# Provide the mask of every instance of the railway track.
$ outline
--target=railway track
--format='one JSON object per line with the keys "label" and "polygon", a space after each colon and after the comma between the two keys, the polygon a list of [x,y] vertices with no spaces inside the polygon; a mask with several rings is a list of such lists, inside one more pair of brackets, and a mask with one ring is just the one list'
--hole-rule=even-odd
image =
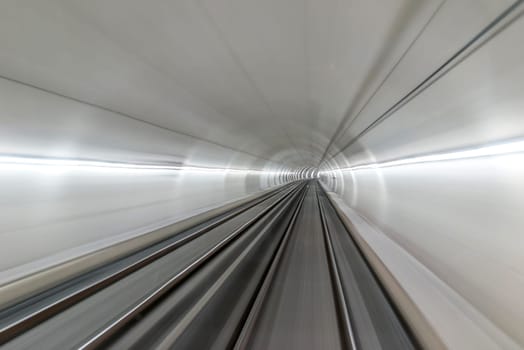
{"label": "railway track", "polygon": [[93,349],[97,348],[138,349],[411,349],[418,347],[392,304],[341,221],[326,195],[316,181],[305,181],[289,185],[161,242],[43,292],[0,312],[0,341],[5,349]]}

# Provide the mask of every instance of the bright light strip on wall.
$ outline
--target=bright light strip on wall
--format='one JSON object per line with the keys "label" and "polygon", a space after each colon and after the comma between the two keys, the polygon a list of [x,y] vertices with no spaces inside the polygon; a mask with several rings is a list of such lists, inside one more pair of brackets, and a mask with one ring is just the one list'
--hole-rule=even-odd
{"label": "bright light strip on wall", "polygon": [[125,163],[93,160],[72,159],[6,156],[0,156],[0,170],[17,170],[22,171],[26,170],[40,172],[44,172],[60,173],[70,171],[88,171],[117,172],[124,172],[179,171],[196,173],[243,174],[259,174],[276,175],[280,174],[279,172],[250,169],[221,168],[215,167],[204,167],[184,165],[169,165]]}
{"label": "bright light strip on wall", "polygon": [[[447,153],[440,153],[429,155],[414,157],[376,163],[372,163],[337,169],[339,171],[349,171],[364,170],[391,167],[424,163],[435,162],[459,160],[484,157],[501,156],[524,152],[524,140],[518,141],[482,147]],[[323,174],[331,171],[324,171]]]}

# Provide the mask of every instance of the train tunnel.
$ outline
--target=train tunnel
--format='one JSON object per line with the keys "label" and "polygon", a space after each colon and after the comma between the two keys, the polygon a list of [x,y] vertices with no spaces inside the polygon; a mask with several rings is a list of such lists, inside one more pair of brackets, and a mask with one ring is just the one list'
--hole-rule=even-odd
{"label": "train tunnel", "polygon": [[2,0],[0,6],[0,347],[7,349],[374,349],[524,349],[524,3],[510,0]]}

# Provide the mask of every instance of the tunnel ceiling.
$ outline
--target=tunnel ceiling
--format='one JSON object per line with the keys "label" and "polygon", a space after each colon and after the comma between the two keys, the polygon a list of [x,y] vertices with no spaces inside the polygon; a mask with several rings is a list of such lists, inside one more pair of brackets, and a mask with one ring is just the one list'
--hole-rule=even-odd
{"label": "tunnel ceiling", "polygon": [[[30,84],[75,99],[97,105],[158,126],[269,159],[285,154],[286,162],[304,167],[316,167],[334,138],[339,138],[358,110],[418,34],[439,5],[441,1],[360,1],[270,0],[262,1],[228,0],[186,1],[92,0],[39,1],[27,6],[12,0],[10,10],[1,14],[0,30],[5,37],[2,64],[8,78]],[[16,40],[7,40],[16,28]]]}

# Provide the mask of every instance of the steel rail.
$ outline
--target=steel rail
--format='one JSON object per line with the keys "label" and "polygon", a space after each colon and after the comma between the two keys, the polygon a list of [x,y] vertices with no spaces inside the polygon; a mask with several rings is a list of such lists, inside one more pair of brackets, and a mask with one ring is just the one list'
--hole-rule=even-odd
{"label": "steel rail", "polygon": [[[214,296],[233,274],[250,255],[255,253],[258,243],[266,237],[275,228],[275,224],[285,216],[290,216],[289,209],[292,208],[291,221],[295,216],[298,205],[293,208],[293,204],[300,193],[295,193],[289,201],[281,206],[276,213],[272,214],[270,220],[256,233],[254,238],[250,240],[249,245],[235,259],[206,292],[203,296],[166,336],[161,343],[157,345],[158,349],[164,349],[171,348],[195,319],[198,318],[202,311]],[[290,227],[289,222],[283,235],[285,236],[287,232],[287,227]],[[241,323],[242,318],[239,318],[238,322]],[[256,289],[253,295],[256,296]],[[306,195],[304,190],[303,195]]]}
{"label": "steel rail", "polygon": [[235,230],[219,242],[174,276],[157,288],[138,303],[115,320],[102,329],[80,345],[77,349],[93,349],[105,343],[114,334],[121,329],[131,321],[139,314],[144,311],[152,304],[166,294],[181,282],[193,272],[221,251],[231,242],[237,238],[254,224],[265,216],[269,212],[294,193],[298,192],[303,187],[299,185],[287,193],[282,197]]}
{"label": "steel rail", "polygon": [[29,312],[24,309],[18,313],[23,314],[18,318],[11,315],[15,320],[5,325],[0,326],[0,345],[5,343],[42,322],[52,317],[62,311],[81,301],[123,278],[166,255],[183,245],[195,239],[246,211],[265,201],[284,192],[281,199],[274,203],[275,205],[285,198],[291,193],[298,189],[301,185],[290,185],[265,195],[239,207],[233,208],[230,212],[219,219],[163,247],[125,267],[118,269],[107,276],[103,276],[98,280],[87,285],[83,286],[67,295],[44,305],[37,309]]}
{"label": "steel rail", "polygon": [[266,300],[266,297],[273,282],[287,246],[299,213],[301,209],[307,193],[307,188],[303,193],[289,223],[281,242],[270,266],[264,278],[264,280],[259,290],[245,322],[234,346],[233,350],[241,350],[248,349],[249,341],[254,332],[259,315]]}
{"label": "steel rail", "polygon": [[319,188],[317,186],[316,196],[320,214],[324,237],[326,250],[333,289],[335,296],[335,300],[338,305],[337,311],[340,322],[342,339],[344,342],[347,349],[356,350],[358,349],[354,330],[352,324],[349,307],[343,290],[339,269],[335,257],[334,250],[327,223],[325,212],[318,193]]}

